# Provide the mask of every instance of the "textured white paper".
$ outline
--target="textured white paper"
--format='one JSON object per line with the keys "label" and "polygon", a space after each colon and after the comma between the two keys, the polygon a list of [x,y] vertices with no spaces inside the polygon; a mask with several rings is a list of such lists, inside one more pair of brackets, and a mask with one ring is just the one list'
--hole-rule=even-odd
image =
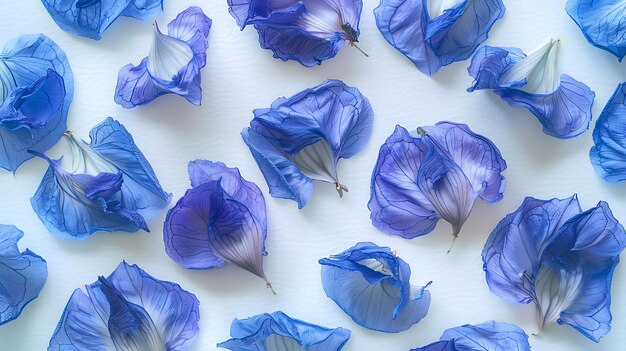
{"label": "textured white paper", "polygon": [[[122,259],[138,265],[157,278],[176,282],[199,298],[201,305],[200,333],[192,350],[217,350],[216,343],[228,339],[231,320],[280,309],[295,318],[331,327],[341,326],[352,330],[352,337],[344,351],[405,351],[437,340],[445,328],[494,319],[517,324],[529,334],[537,332],[534,306],[509,305],[491,293],[486,285],[480,254],[485,240],[500,219],[517,208],[526,195],[541,198],[566,197],[577,191],[584,209],[606,199],[621,223],[626,223],[626,184],[608,184],[595,175],[588,158],[591,130],[572,140],[559,140],[542,133],[540,124],[527,110],[513,109],[490,92],[466,93],[471,80],[466,71],[468,61],[445,67],[432,79],[424,75],[385,41],[376,27],[372,11],[378,1],[365,0],[361,25],[360,46],[372,56],[367,58],[348,45],[334,58],[313,69],[274,59],[271,52],[260,48],[253,27],[240,31],[228,12],[226,0],[165,0],[165,12],[155,18],[163,26],[190,5],[199,5],[214,20],[203,78],[203,105],[197,108],[178,96],[165,96],[146,106],[126,111],[112,101],[119,68],[129,63],[137,64],[148,54],[153,30],[151,23],[121,17],[98,42],[60,31],[38,0],[0,0],[0,44],[23,33],[45,33],[67,53],[75,76],[75,94],[68,121],[70,130],[86,139],[89,129],[109,115],[125,125],[153,166],[164,188],[177,200],[189,186],[186,170],[187,161],[198,158],[223,161],[260,186],[268,204],[268,235],[265,271],[279,293],[274,297],[261,280],[233,266],[209,271],[183,270],[165,254],[162,238],[162,224],[166,211],[149,222],[152,233],[98,233],[83,241],[60,240],[48,233],[31,208],[29,201],[47,167],[42,160],[28,161],[14,176],[4,171],[0,175],[0,223],[15,224],[26,233],[19,248],[29,248],[48,260],[49,278],[39,298],[25,308],[20,318],[0,327],[0,351],[44,351],[73,289],[94,282],[98,275],[109,275]],[[382,233],[370,224],[368,206],[370,177],[380,146],[398,123],[410,129],[442,120],[468,123],[473,130],[490,138],[499,148],[509,167],[505,172],[507,187],[502,202],[490,205],[478,202],[451,254],[446,254],[451,238],[449,225],[442,221],[430,235],[409,241]],[[334,77],[360,89],[370,100],[375,112],[374,131],[367,148],[354,158],[341,161],[339,175],[351,191],[341,200],[332,185],[317,184],[309,205],[300,211],[295,202],[269,197],[263,177],[239,134],[252,118],[252,109],[268,107],[278,96],[289,96]],[[432,304],[427,318],[401,334],[378,333],[358,326],[323,294],[318,259],[348,248],[359,241],[370,241],[393,248],[412,267],[412,282],[421,286],[431,280]],[[561,38],[560,66],[562,71],[589,85],[596,93],[594,121],[618,83],[626,78],[625,68],[611,54],[591,46],[564,10],[565,1],[506,1],[507,13],[493,28],[487,45],[519,47],[528,52],[545,43],[549,36]],[[626,270],[622,263],[616,269],[612,292],[613,330],[596,345],[568,326],[549,325],[539,336],[529,336],[534,351],[566,351],[623,350],[626,343]],[[64,140],[49,152],[50,156],[71,155]]]}

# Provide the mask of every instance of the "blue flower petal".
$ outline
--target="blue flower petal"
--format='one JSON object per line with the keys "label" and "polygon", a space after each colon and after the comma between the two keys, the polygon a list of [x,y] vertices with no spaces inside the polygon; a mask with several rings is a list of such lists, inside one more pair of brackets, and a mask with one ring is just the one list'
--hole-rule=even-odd
{"label": "blue flower petal", "polygon": [[612,182],[618,182],[626,179],[626,131],[623,126],[626,121],[626,83],[623,83],[618,86],[597,120],[593,133],[594,145],[590,151],[590,158],[596,172],[601,177],[607,181]]}
{"label": "blue flower petal", "polygon": [[85,287],[85,291],[77,288],[70,298],[52,338],[48,350],[109,350],[113,349],[144,350],[166,349],[171,350],[188,350],[198,333],[199,303],[195,296],[174,283],[159,280],[151,276],[135,265],[130,266],[123,261],[108,278],[100,277],[97,282]]}
{"label": "blue flower petal", "polygon": [[428,75],[433,75],[443,66],[469,58],[479,45],[487,39],[488,33],[497,20],[503,17],[505,8],[501,0],[465,0],[457,3],[451,8],[443,9],[441,12],[428,8],[428,2],[423,0],[381,0],[380,4],[374,11],[378,28],[388,42],[413,62],[419,70]]}
{"label": "blue flower petal", "polygon": [[0,167],[14,172],[23,162],[33,157],[27,150],[45,152],[56,143],[65,131],[67,115],[73,95],[73,76],[66,57],[60,48],[50,39],[42,35],[24,35],[7,42],[0,56],[0,142],[4,145],[0,149]]}
{"label": "blue flower petal", "polygon": [[434,342],[430,344],[420,348],[412,349],[409,351],[456,351],[454,340],[446,340],[444,341],[440,341]]}
{"label": "blue flower petal", "polygon": [[407,263],[393,254],[389,248],[379,247],[372,243],[359,243],[353,247],[341,253],[318,261],[322,266],[322,284],[327,295],[358,324],[370,329],[392,333],[403,331],[420,321],[427,314],[430,303],[430,292],[426,290],[430,283],[422,287],[412,287],[409,282],[411,272]]}
{"label": "blue flower petal", "polygon": [[490,321],[475,325],[471,325],[467,324],[459,327],[448,329],[441,336],[440,340],[453,340],[455,349],[461,351],[493,351],[497,350],[516,351],[530,351],[530,346],[528,340],[528,335],[520,328],[512,324]]}
{"label": "blue flower petal", "polygon": [[626,7],[621,1],[607,0],[568,0],[566,7],[567,12],[570,16],[577,24],[589,42],[593,45],[614,54],[621,62],[626,54],[626,23],[623,21],[626,16]]}
{"label": "blue flower petal", "polygon": [[349,330],[342,328],[331,329],[291,318],[282,312],[278,311],[270,314],[267,313],[241,320],[235,318],[231,327],[231,339],[216,346],[234,351],[274,351],[281,350],[288,351],[304,350],[327,351],[340,351],[348,341],[351,334]]}
{"label": "blue flower petal", "polygon": [[499,81],[501,76],[514,65],[527,56],[519,48],[504,48],[498,47],[484,46],[479,49],[475,53],[468,68],[468,72],[474,79],[472,86],[466,90],[471,93],[475,90],[490,89],[495,89],[509,87],[523,86],[525,81],[506,84]]}
{"label": "blue flower petal", "polygon": [[22,231],[11,225],[0,224],[0,325],[7,323],[19,317],[24,307],[38,296],[48,277],[47,264],[45,260],[28,249],[22,252],[19,251],[17,243],[24,235]]}
{"label": "blue flower petal", "polygon": [[125,108],[132,108],[136,106],[146,104],[163,95],[172,93],[183,97],[193,104],[200,105],[202,98],[201,78],[200,71],[206,64],[206,51],[208,47],[208,35],[213,21],[205,15],[199,7],[192,6],[178,15],[168,26],[168,35],[161,33],[159,27],[155,24],[155,39],[149,56],[143,59],[137,67],[129,63],[119,71],[114,100]]}
{"label": "blue flower petal", "polygon": [[99,40],[104,32],[118,17],[123,16],[131,17],[143,20],[152,17],[162,10],[163,4],[163,0],[143,0],[139,1],[125,0],[42,0],[42,2],[51,16],[60,28],[64,30],[75,34],[93,39]]}
{"label": "blue flower petal", "polygon": [[266,179],[272,196],[297,201],[300,208],[305,207],[312,190],[311,180],[316,180],[334,184],[341,196],[346,189],[338,180],[336,167],[339,159],[352,157],[364,148],[371,134],[373,112],[368,100],[355,88],[349,87],[339,80],[328,80],[320,85],[303,91],[289,98],[278,98],[269,109],[259,109],[254,111],[255,118],[250,122],[250,127],[242,132],[242,137],[250,149]]}

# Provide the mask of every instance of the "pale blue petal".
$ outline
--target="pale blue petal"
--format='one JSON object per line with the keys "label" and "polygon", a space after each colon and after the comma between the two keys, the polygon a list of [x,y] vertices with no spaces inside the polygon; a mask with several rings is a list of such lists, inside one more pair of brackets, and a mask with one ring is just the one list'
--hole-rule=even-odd
{"label": "pale blue petal", "polygon": [[594,145],[590,151],[590,158],[596,172],[601,177],[607,181],[612,182],[617,182],[626,179],[626,84],[622,83],[617,88],[612,96],[607,103],[596,122],[596,125],[593,132]]}
{"label": "pale blue petal", "polygon": [[457,351],[530,351],[530,346],[528,340],[528,335],[520,328],[512,324],[490,321],[475,325],[471,325],[467,324],[459,327],[448,329],[441,336],[440,340],[454,340],[454,349]]}

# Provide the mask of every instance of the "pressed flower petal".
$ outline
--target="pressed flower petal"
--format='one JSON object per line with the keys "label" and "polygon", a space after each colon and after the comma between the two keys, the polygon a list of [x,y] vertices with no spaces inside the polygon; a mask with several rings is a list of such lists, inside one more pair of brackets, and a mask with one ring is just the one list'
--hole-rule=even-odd
{"label": "pressed flower petal", "polygon": [[25,235],[22,231],[11,225],[0,224],[0,325],[7,323],[19,317],[24,307],[38,296],[46,281],[48,274],[46,260],[27,249],[21,253],[16,243]]}
{"label": "pressed flower petal", "polygon": [[85,291],[78,289],[72,294],[50,343],[48,350],[109,350],[113,349],[130,350],[188,350],[198,332],[199,303],[195,296],[174,283],[159,280],[151,276],[135,265],[129,265],[123,261],[108,278],[100,277],[98,281],[86,287]]}
{"label": "pressed flower petal", "polygon": [[411,286],[409,282],[411,272],[407,263],[393,254],[389,248],[379,247],[372,243],[359,243],[353,247],[341,253],[318,261],[322,266],[322,284],[327,295],[357,323],[367,328],[380,331],[393,333],[405,330],[417,323],[427,314],[430,303],[430,292],[426,290],[430,283],[422,287]]}
{"label": "pressed flower petal", "polygon": [[152,17],[162,10],[163,5],[161,0],[142,0],[138,1],[128,0],[42,0],[43,4],[59,27],[64,30],[75,34],[93,39],[99,40],[104,32],[118,17],[123,16],[136,18],[142,20]]}
{"label": "pressed flower petal", "polygon": [[338,351],[342,349],[349,339],[351,334],[349,330],[342,328],[331,329],[291,318],[282,312],[278,311],[270,314],[263,314],[241,320],[235,319],[231,326],[231,339],[216,345],[233,351],[302,351],[306,350],[325,351]]}
{"label": "pressed flower petal", "polygon": [[471,325],[467,324],[459,327],[448,329],[441,336],[440,340],[453,340],[455,349],[457,350],[478,351],[530,351],[530,346],[528,340],[528,335],[520,328],[512,324],[495,322],[496,321],[489,321],[475,325]]}
{"label": "pressed flower petal", "polygon": [[622,83],[616,89],[614,93],[607,103],[597,120],[593,133],[594,145],[590,151],[590,156],[591,162],[597,174],[608,182],[618,182],[626,179],[626,129],[624,128],[626,121],[626,84]]}

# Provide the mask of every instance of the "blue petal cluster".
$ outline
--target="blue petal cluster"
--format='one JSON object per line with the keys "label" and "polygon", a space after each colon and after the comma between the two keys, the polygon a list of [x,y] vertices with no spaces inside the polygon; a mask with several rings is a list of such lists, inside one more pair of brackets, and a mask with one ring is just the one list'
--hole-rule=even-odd
{"label": "blue petal cluster", "polygon": [[394,132],[380,148],[378,159],[372,175],[370,200],[368,204],[373,225],[387,233],[412,238],[427,234],[433,230],[441,217],[452,225],[452,235],[456,240],[462,226],[469,216],[476,200],[480,198],[484,201],[491,203],[501,200],[505,185],[504,178],[501,174],[506,168],[506,163],[495,145],[488,139],[471,131],[467,125],[448,122],[440,122],[433,126],[420,127],[411,132],[400,126],[396,126]]}
{"label": "blue petal cluster", "polygon": [[621,83],[617,88],[605,107],[597,120],[593,133],[594,146],[590,149],[590,158],[596,172],[601,177],[607,181],[612,182],[618,182],[626,179],[626,83]]}
{"label": "blue petal cluster", "polygon": [[457,0],[453,1],[405,0],[381,0],[379,5],[374,11],[378,28],[388,42],[413,62],[420,71],[428,75],[434,75],[441,67],[469,58],[479,45],[487,39],[488,33],[497,20],[501,19],[505,12],[505,6],[501,0]]}
{"label": "blue petal cluster", "polygon": [[335,56],[347,41],[353,46],[358,42],[360,17],[362,9],[362,0],[228,0],[229,10],[242,30],[248,25],[253,25],[259,34],[259,41],[262,48],[272,50],[275,57],[284,61],[295,60],[307,67],[318,65],[323,61]]}
{"label": "blue petal cluster", "polygon": [[76,289],[69,300],[49,344],[48,351],[57,351],[74,350],[78,351],[99,350],[168,350],[185,351],[189,350],[199,330],[198,323],[199,317],[199,303],[195,295],[184,290],[177,284],[156,279],[135,265],[122,262],[109,277],[100,276],[95,283],[85,286],[85,290]]}
{"label": "blue petal cluster", "polygon": [[372,131],[373,111],[367,98],[362,95],[358,89],[348,86],[339,80],[328,80],[320,85],[303,91],[289,98],[280,98],[274,101],[271,108],[254,110],[254,117],[249,128],[242,130],[242,136],[252,153],[268,184],[271,197],[295,200],[300,208],[304,207],[309,200],[313,190],[313,180],[334,184],[341,197],[347,188],[339,182],[337,174],[337,164],[341,158],[349,158],[357,154],[366,146]]}
{"label": "blue petal cluster", "polygon": [[22,35],[6,43],[0,57],[0,167],[13,172],[25,161],[33,157],[28,151],[44,152],[56,144],[66,130],[66,122],[68,110],[73,97],[73,75],[64,52],[50,39],[43,35]]}
{"label": "blue petal cluster", "polygon": [[330,256],[319,261],[322,266],[321,274],[323,287],[327,295],[347,314],[357,323],[366,328],[391,333],[395,333],[408,329],[426,316],[430,305],[430,292],[426,290],[430,283],[422,287],[410,286],[411,271],[409,265],[387,247],[380,247],[370,242],[362,242],[339,254]]}
{"label": "blue petal cluster", "polygon": [[7,323],[19,317],[24,307],[38,296],[44,285],[47,279],[48,274],[46,260],[27,249],[27,250],[20,252],[16,243],[25,235],[22,231],[11,225],[0,224],[0,325]]}
{"label": "blue petal cluster", "polygon": [[216,346],[234,351],[303,351],[307,350],[324,351],[340,351],[348,341],[351,334],[349,330],[342,328],[331,329],[292,318],[282,312],[278,311],[270,314],[263,314],[241,320],[235,319],[231,327],[231,339]]}
{"label": "blue petal cluster", "polygon": [[559,75],[557,65],[557,59],[559,40],[552,40],[528,56],[519,49],[485,46],[479,49],[473,57],[467,72],[475,79],[468,92],[483,89],[491,89],[511,106],[516,108],[521,107],[527,108],[539,121],[543,126],[544,133],[559,138],[571,138],[579,135],[588,129],[591,119],[591,110],[595,96],[594,92],[586,85],[565,74]]}
{"label": "blue petal cluster", "polygon": [[605,50],[616,56],[621,62],[626,54],[626,7],[623,1],[619,0],[568,0],[566,7],[567,12],[580,28],[587,39],[592,45]]}
{"label": "blue petal cluster", "polygon": [[266,208],[264,198],[260,190],[255,184],[244,179],[237,168],[229,168],[224,163],[201,160],[196,160],[189,163],[188,170],[192,186],[168,213],[164,225],[164,241],[167,254],[178,264],[189,269],[209,269],[221,267],[228,261],[261,278],[271,287],[263,270],[263,256],[267,255],[264,244],[267,234]]}
{"label": "blue petal cluster", "polygon": [[551,322],[570,325],[588,338],[596,342],[610,330],[611,317],[610,308],[610,291],[613,272],[619,261],[619,255],[626,246],[626,232],[613,216],[607,204],[602,201],[595,207],[583,212],[575,195],[566,199],[540,200],[528,197],[516,211],[506,216],[491,233],[482,253],[487,282],[492,292],[508,302],[521,304],[536,303],[540,328]]}
{"label": "blue petal cluster", "polygon": [[116,103],[128,109],[151,102],[158,97],[167,94],[176,94],[183,97],[195,105],[200,105],[202,98],[201,76],[200,71],[206,64],[206,51],[208,47],[208,37],[212,22],[199,7],[192,6],[181,13],[174,20],[168,24],[168,35],[163,34],[155,22],[154,29],[154,40],[148,57],[144,58],[138,66],[128,64],[119,71],[117,84],[114,99]]}
{"label": "blue petal cluster", "polygon": [[[110,117],[90,130],[90,144],[77,140],[69,131],[66,136],[74,151],[73,172],[66,171],[55,161],[40,153],[34,153],[48,161],[49,167],[31,201],[33,209],[50,232],[65,237],[83,239],[98,231],[124,231],[133,232],[141,229],[148,230],[145,220],[151,218],[168,205],[171,199],[171,194],[164,192],[152,168],[136,145],[130,133],[118,122]],[[90,165],[95,165],[95,170],[88,169]]]}
{"label": "blue petal cluster", "polygon": [[65,31],[93,39],[99,40],[106,29],[120,16],[130,17],[142,20],[148,19],[152,17],[162,10],[163,6],[163,0],[53,0],[41,0],[49,13],[59,27]]}
{"label": "blue petal cluster", "polygon": [[489,321],[480,324],[474,325],[467,324],[462,326],[448,329],[444,332],[439,341],[435,342],[424,347],[413,349],[410,351],[530,351],[531,348],[528,341],[528,335],[520,328],[512,324]]}

